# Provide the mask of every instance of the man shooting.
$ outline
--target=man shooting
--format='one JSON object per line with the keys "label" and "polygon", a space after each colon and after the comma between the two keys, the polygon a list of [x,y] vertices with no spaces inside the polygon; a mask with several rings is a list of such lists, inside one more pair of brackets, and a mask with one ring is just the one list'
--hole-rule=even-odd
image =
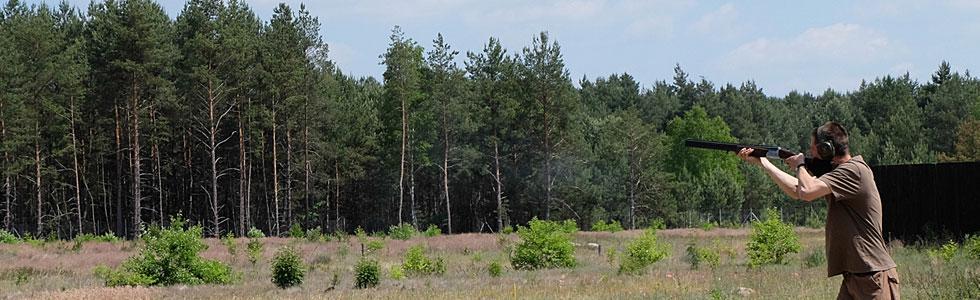
{"label": "man shooting", "polygon": [[882,235],[882,217],[881,202],[872,171],[860,155],[852,157],[848,145],[848,133],[839,123],[828,122],[812,131],[809,151],[812,156],[829,161],[837,168],[816,178],[807,169],[802,152],[783,160],[796,173],[795,177],[779,169],[766,158],[751,156],[752,149],[744,148],[737,154],[741,159],[753,165],[761,166],[768,176],[791,198],[809,202],[822,197],[826,199],[828,206],[825,233],[826,251],[828,259],[828,276],[844,275],[837,299],[900,299],[900,292],[896,266],[887,250]]}

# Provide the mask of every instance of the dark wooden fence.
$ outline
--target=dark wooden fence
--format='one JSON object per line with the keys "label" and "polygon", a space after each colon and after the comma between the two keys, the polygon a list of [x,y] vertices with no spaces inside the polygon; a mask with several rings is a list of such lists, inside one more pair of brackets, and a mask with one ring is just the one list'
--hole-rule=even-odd
{"label": "dark wooden fence", "polygon": [[913,242],[933,242],[948,239],[961,239],[967,234],[980,234],[980,161],[966,163],[952,163],[878,166],[872,167],[878,189],[882,199],[883,219],[883,232],[885,240],[898,239],[902,240],[907,244]]}

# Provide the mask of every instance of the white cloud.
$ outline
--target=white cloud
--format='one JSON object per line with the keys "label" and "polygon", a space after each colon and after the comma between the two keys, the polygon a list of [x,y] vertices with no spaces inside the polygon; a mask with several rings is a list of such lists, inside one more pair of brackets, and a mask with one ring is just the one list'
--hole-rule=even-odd
{"label": "white cloud", "polygon": [[735,6],[730,3],[726,3],[717,9],[702,16],[693,24],[692,29],[696,32],[702,34],[710,34],[728,38],[736,35],[739,31],[739,26],[738,22],[739,13]]}
{"label": "white cloud", "polygon": [[665,16],[663,17],[650,17],[633,20],[627,27],[627,32],[630,36],[640,38],[668,38],[673,35],[674,27],[674,20],[670,17]]}
{"label": "white cloud", "polygon": [[781,66],[801,64],[828,63],[865,63],[871,61],[876,61],[892,55],[893,49],[892,42],[883,34],[871,29],[855,24],[839,23],[825,27],[808,29],[797,36],[787,39],[778,39],[760,38],[740,46],[728,54],[725,60],[730,67],[753,66],[757,65],[768,66]]}

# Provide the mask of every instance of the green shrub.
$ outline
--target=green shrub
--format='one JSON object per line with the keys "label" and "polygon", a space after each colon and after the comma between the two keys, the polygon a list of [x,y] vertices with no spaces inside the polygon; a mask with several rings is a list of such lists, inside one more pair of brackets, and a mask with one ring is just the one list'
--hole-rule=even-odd
{"label": "green shrub", "polygon": [[811,268],[823,265],[826,261],[826,257],[824,251],[820,249],[817,249],[812,252],[806,257],[805,261],[805,265],[807,268]]}
{"label": "green shrub", "polygon": [[293,247],[287,246],[280,249],[275,255],[272,262],[272,282],[279,288],[286,288],[302,284],[306,270],[300,257]]}
{"label": "green shrub", "polygon": [[514,229],[513,226],[507,225],[501,231],[502,234],[510,234],[514,233]]}
{"label": "green shrub", "polygon": [[569,237],[576,229],[573,221],[569,227],[569,221],[560,223],[533,218],[529,223],[528,227],[518,226],[517,234],[522,239],[515,247],[511,259],[511,263],[515,270],[532,270],[542,268],[568,268],[576,266],[576,260],[574,256],[574,248]]}
{"label": "green shrub", "polygon": [[370,254],[382,249],[386,246],[383,240],[378,239],[374,239],[367,242],[366,245],[367,250],[368,254]]}
{"label": "green shrub", "polygon": [[718,224],[712,221],[704,221],[706,222],[702,222],[700,226],[703,231],[709,231],[717,227],[719,225]]}
{"label": "green shrub", "polygon": [[397,265],[392,265],[390,268],[390,277],[394,280],[400,280],[405,278],[405,274],[404,270],[402,266],[395,264]]}
{"label": "green shrub", "polygon": [[951,261],[958,251],[959,245],[954,241],[951,240],[936,249],[932,249],[928,250],[927,254],[932,257],[940,258],[945,262]]}
{"label": "green shrub", "polygon": [[778,212],[769,208],[766,212],[766,221],[754,221],[752,224],[753,230],[746,248],[748,253],[748,263],[750,267],[757,267],[769,264],[787,264],[786,256],[791,253],[797,253],[801,251],[801,245],[797,236],[793,230],[792,225],[782,222]]}
{"label": "green shrub", "polygon": [[375,287],[380,284],[380,267],[377,261],[375,260],[362,257],[355,266],[355,287],[359,289]]}
{"label": "green shrub", "polygon": [[314,242],[329,241],[330,239],[329,235],[324,235],[320,227],[310,229],[306,230],[305,235],[306,239],[309,241]]}
{"label": "green shrub", "polygon": [[296,223],[292,223],[290,227],[288,233],[290,238],[304,238],[305,236],[304,231],[300,224]]}
{"label": "green shrub", "polygon": [[254,227],[251,227],[248,231],[246,235],[249,238],[263,238],[266,236],[265,235],[261,230]]}
{"label": "green shrub", "polygon": [[112,232],[107,232],[101,235],[96,235],[88,233],[79,235],[74,238],[74,241],[83,243],[92,241],[105,242],[116,242],[120,240],[120,238],[115,236]]}
{"label": "green shrub", "polygon": [[332,235],[333,239],[334,238],[338,241],[344,243],[349,241],[350,237],[348,233],[344,231],[337,229],[337,231],[336,229]]}
{"label": "green shrub", "polygon": [[118,270],[112,270],[107,268],[95,270],[98,275],[105,281],[107,286],[126,285],[165,285],[186,284],[190,285],[203,284],[227,284],[233,280],[231,267],[220,262],[203,259],[198,255],[208,247],[201,241],[202,227],[196,226],[185,229],[183,219],[173,218],[169,227],[150,226],[142,235],[144,245],[138,254],[126,260]]}
{"label": "green shrub", "polygon": [[658,230],[663,230],[667,228],[665,221],[661,218],[656,218],[651,221],[649,228],[655,229]]}
{"label": "green shrub", "polygon": [[713,269],[717,267],[720,263],[720,256],[718,252],[711,248],[707,247],[699,247],[694,244],[689,244],[686,250],[687,254],[687,258],[693,269],[698,269],[701,264],[706,264]]}
{"label": "green shrub", "polygon": [[491,261],[488,267],[488,272],[491,277],[497,277],[501,276],[502,272],[502,267],[500,263],[496,261]]}
{"label": "green shrub", "polygon": [[3,229],[0,229],[0,244],[11,244],[19,242],[19,239],[13,234]]}
{"label": "green shrub", "polygon": [[977,260],[980,260],[980,235],[975,235],[971,236],[967,236],[963,246],[964,250],[969,258]]}
{"label": "green shrub", "polygon": [[249,262],[254,265],[261,259],[263,252],[263,243],[260,238],[250,238],[246,246],[248,253],[249,258]]}
{"label": "green shrub", "polygon": [[223,243],[226,247],[229,253],[234,258],[237,254],[237,244],[234,235],[230,232],[229,232],[221,239],[222,245]]}
{"label": "green shrub", "polygon": [[423,233],[424,237],[432,237],[441,235],[441,229],[437,226],[431,223]]}
{"label": "green shrub", "polygon": [[22,239],[23,242],[29,245],[36,247],[40,247],[44,245],[45,241],[46,240],[36,238],[30,233],[26,233]]}
{"label": "green shrub", "polygon": [[389,229],[388,236],[393,239],[403,240],[407,240],[418,234],[418,231],[414,227],[406,223],[402,223],[396,226],[391,226]]}
{"label": "green shrub", "polygon": [[598,220],[592,224],[591,231],[598,232],[602,231],[606,231],[615,233],[623,230],[623,228],[618,220],[612,220],[607,223],[602,220]]}
{"label": "green shrub", "polygon": [[355,230],[355,235],[358,239],[362,239],[367,237],[367,233],[366,232],[362,227],[358,226]]}
{"label": "green shrub", "polygon": [[627,246],[620,265],[619,274],[641,274],[645,272],[646,267],[669,256],[670,246],[669,244],[657,242],[656,229],[651,228],[644,231],[642,235],[630,242]]}
{"label": "green shrub", "polygon": [[435,275],[443,274],[446,269],[444,262],[442,258],[431,259],[424,254],[424,249],[420,244],[409,248],[405,256],[402,267],[408,276],[414,277],[419,276],[437,274]]}

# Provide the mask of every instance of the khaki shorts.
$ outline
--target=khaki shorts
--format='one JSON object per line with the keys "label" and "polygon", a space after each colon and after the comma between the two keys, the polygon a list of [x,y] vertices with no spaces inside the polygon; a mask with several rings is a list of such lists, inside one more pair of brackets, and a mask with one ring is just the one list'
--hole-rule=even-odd
{"label": "khaki shorts", "polygon": [[841,287],[837,299],[900,299],[900,284],[896,268],[874,272],[856,274],[848,273],[844,273]]}

